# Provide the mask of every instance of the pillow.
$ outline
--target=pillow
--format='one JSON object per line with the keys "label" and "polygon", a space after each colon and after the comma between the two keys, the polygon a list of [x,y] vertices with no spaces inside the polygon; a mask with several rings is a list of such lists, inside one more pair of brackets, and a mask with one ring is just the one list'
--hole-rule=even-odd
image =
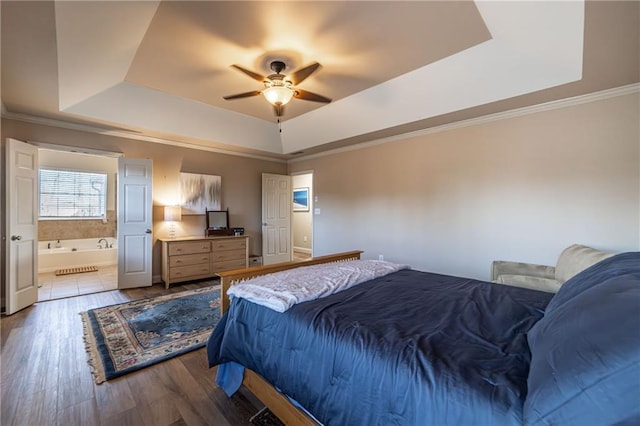
{"label": "pillow", "polygon": [[[613,276],[588,288],[556,307],[533,326],[527,336],[531,352],[531,361],[528,379],[528,393],[524,403],[523,415],[525,424],[611,424],[640,422],[640,332],[638,326],[640,322],[640,256],[636,256],[636,272]],[[555,298],[564,290],[564,285]]]}
{"label": "pillow", "polygon": [[601,285],[603,282],[612,277],[640,271],[640,252],[627,252],[612,256],[595,264],[576,275],[562,285],[555,296],[550,301],[545,310],[545,316],[575,296],[596,285]]}
{"label": "pillow", "polygon": [[555,269],[555,278],[561,283],[563,283],[590,266],[613,255],[613,253],[603,252],[583,245],[575,244],[563,250],[558,259]]}

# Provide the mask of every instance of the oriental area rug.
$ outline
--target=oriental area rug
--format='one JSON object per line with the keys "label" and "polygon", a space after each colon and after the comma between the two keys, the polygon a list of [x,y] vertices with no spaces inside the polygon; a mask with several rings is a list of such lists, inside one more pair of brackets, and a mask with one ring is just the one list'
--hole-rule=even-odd
{"label": "oriental area rug", "polygon": [[99,384],[109,380],[202,347],[203,347],[220,317],[220,285],[213,286],[98,308],[81,313],[84,332],[84,341],[95,382]]}

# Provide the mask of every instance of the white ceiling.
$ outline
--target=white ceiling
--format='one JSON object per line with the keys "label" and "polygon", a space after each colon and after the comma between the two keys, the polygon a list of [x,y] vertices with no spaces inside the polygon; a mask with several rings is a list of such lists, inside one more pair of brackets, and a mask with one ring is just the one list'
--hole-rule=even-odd
{"label": "white ceiling", "polygon": [[[142,1],[138,2],[84,1],[26,2],[2,1],[2,101],[8,116],[35,116],[112,128],[191,144],[286,158],[298,151],[313,152],[360,141],[508,108],[515,99],[515,106],[638,81],[638,6],[632,2],[533,1],[297,2]],[[225,101],[221,96],[261,89],[260,83],[230,67],[234,63],[264,75],[270,74],[269,63],[277,59],[287,63],[285,74],[316,61],[323,66],[298,87],[334,99],[328,104],[292,99],[279,125],[270,105],[261,97]],[[590,39],[605,33],[611,41],[627,36],[616,44],[620,53],[605,60],[623,62],[624,70],[591,73],[597,62],[604,70],[602,47],[590,56]]]}

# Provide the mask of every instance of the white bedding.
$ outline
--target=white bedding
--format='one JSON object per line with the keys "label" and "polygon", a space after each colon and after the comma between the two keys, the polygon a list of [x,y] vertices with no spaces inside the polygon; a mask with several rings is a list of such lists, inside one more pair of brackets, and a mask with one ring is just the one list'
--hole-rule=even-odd
{"label": "white bedding", "polygon": [[301,267],[253,278],[231,286],[228,292],[229,297],[240,297],[279,312],[284,312],[297,303],[318,299],[347,289],[353,286],[372,279],[387,275],[402,269],[408,269],[409,266],[384,261],[368,260],[356,260],[342,262]]}

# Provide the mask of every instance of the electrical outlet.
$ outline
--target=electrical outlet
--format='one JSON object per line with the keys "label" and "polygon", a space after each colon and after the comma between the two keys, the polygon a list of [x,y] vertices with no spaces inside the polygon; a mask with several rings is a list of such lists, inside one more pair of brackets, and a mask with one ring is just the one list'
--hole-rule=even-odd
{"label": "electrical outlet", "polygon": [[379,254],[378,259],[380,261],[384,261],[384,256],[381,254]]}
{"label": "electrical outlet", "polygon": [[308,237],[306,236],[307,235],[303,236],[303,241],[306,242],[308,241]]}

